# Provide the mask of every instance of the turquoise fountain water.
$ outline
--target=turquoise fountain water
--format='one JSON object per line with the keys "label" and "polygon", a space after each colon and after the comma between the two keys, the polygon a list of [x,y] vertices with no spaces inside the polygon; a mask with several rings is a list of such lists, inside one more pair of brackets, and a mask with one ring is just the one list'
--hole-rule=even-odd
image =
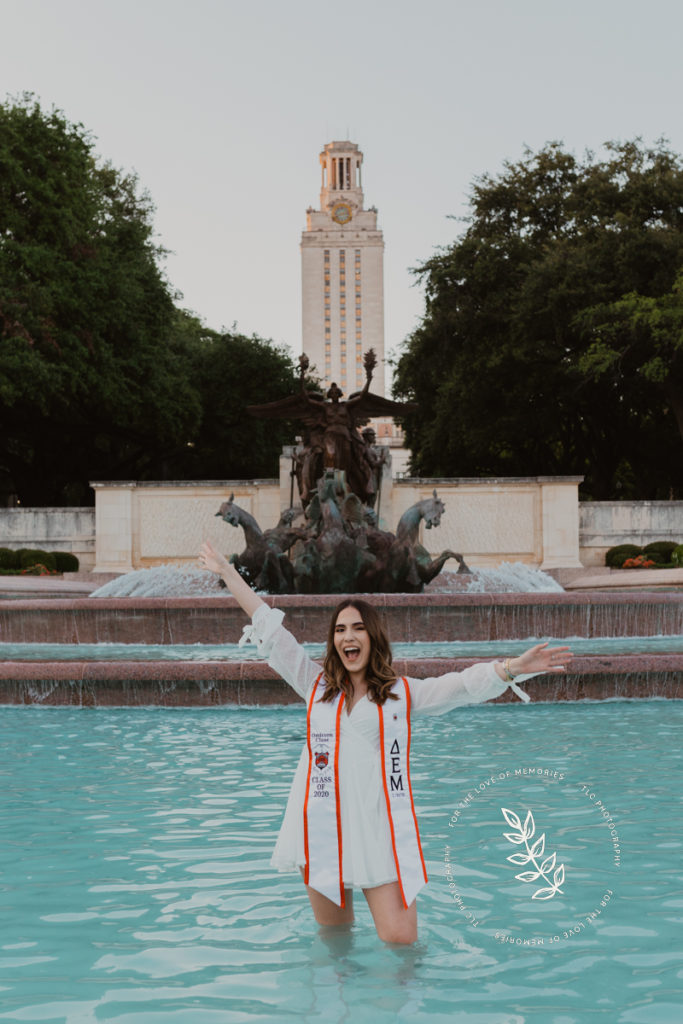
{"label": "turquoise fountain water", "polygon": [[[497,658],[524,653],[532,644],[547,641],[553,645],[570,645],[575,655],[606,655],[683,653],[683,634],[667,635],[618,637],[529,637],[522,640],[426,642],[394,643],[392,647],[395,659],[414,659]],[[119,643],[79,644],[76,652],[73,644],[47,643],[0,643],[0,661],[71,662],[76,654],[80,661],[126,661],[216,662],[260,661],[261,657],[254,645],[222,644],[133,644]],[[324,644],[303,644],[310,656],[319,661],[323,661],[325,648]]]}
{"label": "turquoise fountain water", "polygon": [[[267,864],[304,733],[302,708],[134,709],[4,708],[0,720],[0,869],[0,1020],[76,1024],[231,1024],[272,1021],[461,1024],[666,1024],[680,1020],[681,953],[681,702],[482,706],[414,722],[413,780],[430,881],[419,901],[420,943],[410,950],[385,947],[377,939],[362,898],[357,900],[357,924],[348,936],[321,935],[312,919],[301,883],[295,876],[274,874]],[[532,899],[536,884],[517,880],[503,807],[523,817],[532,810],[537,832],[565,869],[562,891],[546,901]]]}

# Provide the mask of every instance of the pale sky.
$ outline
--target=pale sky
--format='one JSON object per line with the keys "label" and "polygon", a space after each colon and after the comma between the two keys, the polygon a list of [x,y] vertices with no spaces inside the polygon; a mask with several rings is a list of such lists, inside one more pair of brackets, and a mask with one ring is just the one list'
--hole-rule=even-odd
{"label": "pale sky", "polygon": [[319,152],[328,140],[351,138],[364,152],[363,178],[366,206],[377,205],[385,242],[385,348],[394,351],[423,315],[423,297],[409,269],[455,238],[463,226],[448,216],[463,216],[472,179],[555,139],[579,155],[610,140],[667,138],[675,151],[683,152],[683,5],[677,0],[507,0],[347,0],[337,3],[297,0],[1,0],[0,97],[33,91],[46,109],[55,106],[94,133],[97,152],[122,170],[135,170],[155,202],[158,241],[171,251],[165,266],[170,281],[184,296],[181,303],[214,328],[231,327],[287,344],[297,356],[301,349],[300,240],[307,206],[319,206]]}

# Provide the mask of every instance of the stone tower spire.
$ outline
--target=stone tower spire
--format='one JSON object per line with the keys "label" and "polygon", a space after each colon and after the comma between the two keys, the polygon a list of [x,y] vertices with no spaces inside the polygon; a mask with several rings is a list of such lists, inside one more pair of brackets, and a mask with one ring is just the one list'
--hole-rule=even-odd
{"label": "stone tower spire", "polygon": [[334,380],[346,394],[359,390],[364,385],[363,353],[372,347],[378,356],[378,372],[373,381],[373,392],[384,395],[383,253],[384,245],[382,232],[377,228],[377,210],[373,206],[365,210],[361,174],[363,155],[356,144],[349,141],[334,141],[325,145],[320,157],[322,175],[319,210],[308,208],[306,229],[302,234],[303,349],[328,388]]}

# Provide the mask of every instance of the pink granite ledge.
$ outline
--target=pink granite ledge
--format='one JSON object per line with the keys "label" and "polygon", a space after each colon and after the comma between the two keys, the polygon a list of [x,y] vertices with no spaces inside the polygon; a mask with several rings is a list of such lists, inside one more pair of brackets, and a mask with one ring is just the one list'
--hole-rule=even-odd
{"label": "pink granite ledge", "polygon": [[[387,594],[261,595],[266,604],[286,609],[295,607],[308,608],[333,608],[342,601],[355,597],[381,607],[428,607],[512,605],[567,605],[664,603],[669,604],[683,604],[683,591],[640,590],[636,592],[552,593],[519,593]],[[86,610],[105,609],[109,610],[183,608],[238,608],[237,601],[230,595],[220,596],[121,598],[69,598],[0,600],[0,610],[30,610],[71,609],[75,607]]]}
{"label": "pink granite ledge", "polygon": [[[300,699],[267,665],[257,662],[209,663],[193,662],[66,662],[49,664],[32,662],[5,662],[0,665],[0,703],[69,704],[79,706],[131,706],[154,704],[166,706],[261,705],[301,703]],[[571,674],[537,677],[522,684],[534,702],[664,697],[671,699],[683,699],[683,654],[640,654],[617,656],[591,656],[575,658]],[[460,670],[474,663],[475,659],[434,659],[418,661],[399,660],[394,664],[399,674],[422,678]],[[496,701],[502,703],[519,701],[513,691],[508,690]]]}
{"label": "pink granite ledge", "polygon": [[[406,641],[462,639],[493,640],[545,635],[566,636],[642,635],[683,633],[683,593],[646,592],[638,594],[559,594],[375,595],[368,598],[384,612],[393,639]],[[0,602],[0,639],[5,642],[117,643],[212,643],[237,642],[247,619],[232,597],[204,598],[94,599]],[[267,603],[287,611],[287,625],[298,639],[325,641],[332,607],[336,606],[340,595],[302,596],[269,597]]]}

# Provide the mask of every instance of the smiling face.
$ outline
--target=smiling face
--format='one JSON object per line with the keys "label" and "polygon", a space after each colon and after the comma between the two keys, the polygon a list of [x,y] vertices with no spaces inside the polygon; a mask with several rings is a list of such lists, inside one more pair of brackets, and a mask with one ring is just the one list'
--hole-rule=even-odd
{"label": "smiling face", "polygon": [[334,646],[345,669],[350,676],[365,672],[369,662],[371,650],[371,640],[359,610],[352,605],[341,610],[337,617],[334,629]]}

